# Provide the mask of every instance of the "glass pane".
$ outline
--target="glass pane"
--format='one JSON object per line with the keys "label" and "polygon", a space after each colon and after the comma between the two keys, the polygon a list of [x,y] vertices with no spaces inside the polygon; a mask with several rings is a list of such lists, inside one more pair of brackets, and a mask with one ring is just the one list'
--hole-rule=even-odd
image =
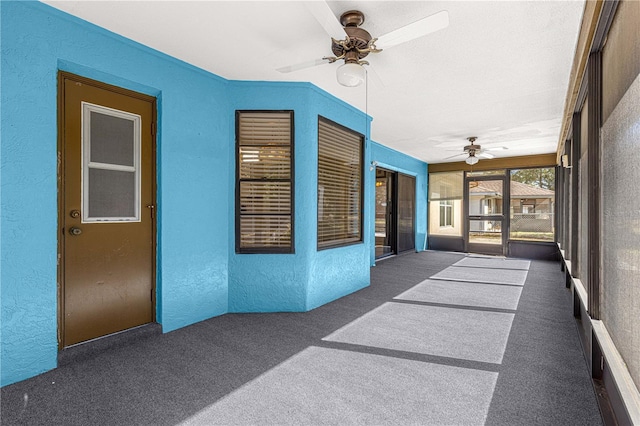
{"label": "glass pane", "polygon": [[397,214],[398,226],[398,252],[415,249],[415,244],[414,221],[415,187],[415,178],[406,175],[398,174],[398,209]]}
{"label": "glass pane", "polygon": [[443,236],[462,236],[462,199],[455,200],[429,201],[429,234]]}
{"label": "glass pane", "polygon": [[134,218],[136,215],[135,204],[136,185],[135,172],[94,169],[89,169],[88,196],[89,200],[88,205],[88,218]]}
{"label": "glass pane", "polygon": [[469,220],[469,243],[489,244],[502,245],[502,220]]}
{"label": "glass pane", "polygon": [[469,215],[501,215],[503,202],[503,180],[488,180],[486,181],[469,181]]}
{"label": "glass pane", "polygon": [[332,123],[327,120],[320,119],[318,127],[318,247],[327,247],[340,245],[362,240],[361,234],[362,158],[363,141],[361,136]]}
{"label": "glass pane", "polygon": [[291,184],[288,182],[254,182],[240,181],[240,212],[242,215],[247,214],[283,214],[290,213],[291,209]]}
{"label": "glass pane", "polygon": [[389,240],[389,236],[387,230],[387,220],[389,204],[389,196],[388,192],[389,184],[389,179],[386,172],[378,169],[376,171],[377,175],[376,180],[376,196],[375,219],[375,253],[376,257],[391,254],[391,248]]}
{"label": "glass pane", "polygon": [[90,114],[90,121],[91,125],[90,134],[90,161],[93,162],[129,166],[134,166],[134,121],[127,119],[92,111]]}
{"label": "glass pane", "polygon": [[263,147],[240,147],[240,156],[239,160],[240,168],[240,179],[289,179],[291,166],[290,155],[290,147],[286,146],[265,146]]}
{"label": "glass pane", "polygon": [[479,171],[473,172],[467,172],[466,176],[469,177],[492,176],[505,175],[507,170],[503,169],[498,170]]}
{"label": "glass pane", "polygon": [[240,218],[240,226],[241,230],[240,241],[241,247],[246,248],[277,247],[289,247],[291,244],[291,219],[289,215],[283,216],[251,216],[247,215]]}
{"label": "glass pane", "polygon": [[555,168],[532,168],[532,169],[511,170],[510,197],[510,238],[522,240],[554,241],[555,177]]}
{"label": "glass pane", "polygon": [[292,114],[289,112],[275,112],[271,111],[265,112],[249,112],[243,111],[238,116],[238,140],[240,145],[254,145],[258,146],[273,145],[278,145],[289,146],[291,143],[291,124]]}

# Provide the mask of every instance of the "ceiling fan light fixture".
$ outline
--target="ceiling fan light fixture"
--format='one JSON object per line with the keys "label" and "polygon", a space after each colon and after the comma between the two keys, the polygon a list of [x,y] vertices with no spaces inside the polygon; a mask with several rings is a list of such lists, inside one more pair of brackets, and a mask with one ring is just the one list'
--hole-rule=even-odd
{"label": "ceiling fan light fixture", "polygon": [[470,155],[465,161],[466,163],[470,165],[474,165],[478,163],[479,161],[479,159],[474,155]]}
{"label": "ceiling fan light fixture", "polygon": [[354,87],[358,86],[364,82],[365,78],[365,70],[363,66],[359,64],[351,62],[348,62],[338,67],[336,73],[338,82],[342,85],[348,87]]}

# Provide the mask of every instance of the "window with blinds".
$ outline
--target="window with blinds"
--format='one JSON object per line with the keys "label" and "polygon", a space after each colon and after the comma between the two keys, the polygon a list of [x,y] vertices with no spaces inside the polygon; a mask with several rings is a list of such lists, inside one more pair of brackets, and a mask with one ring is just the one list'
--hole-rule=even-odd
{"label": "window with blinds", "polygon": [[240,253],[293,253],[293,111],[236,111],[236,143],[237,147],[236,166],[237,185],[236,190],[236,251]]}
{"label": "window with blinds", "polygon": [[356,133],[319,116],[318,129],[318,249],[334,247],[356,243],[362,241],[363,171],[363,137]]}

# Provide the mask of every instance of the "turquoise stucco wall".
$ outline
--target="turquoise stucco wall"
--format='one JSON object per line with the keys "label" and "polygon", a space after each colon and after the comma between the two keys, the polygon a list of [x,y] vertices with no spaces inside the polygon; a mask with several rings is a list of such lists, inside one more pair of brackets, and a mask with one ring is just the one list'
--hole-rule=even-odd
{"label": "turquoise stucco wall", "polygon": [[[309,95],[314,86],[304,83],[233,82],[232,107],[229,120],[234,123],[236,110],[294,110],[294,158],[295,162],[294,197],[294,228],[295,252],[291,254],[235,254],[235,208],[230,209],[228,219],[231,230],[228,243],[230,248],[229,273],[229,312],[258,312],[301,311],[305,309],[305,296],[309,273],[309,262],[313,255],[308,246],[303,235],[309,219],[303,206],[311,188],[311,175],[300,165],[309,163],[310,154],[308,146],[311,135],[311,125],[309,117]],[[235,160],[231,157],[229,175],[231,181],[235,183]],[[229,203],[235,207],[235,192],[233,186],[228,195]]]}
{"label": "turquoise stucco wall", "polygon": [[[315,142],[312,149],[313,159],[309,164],[314,174],[312,197],[309,204],[313,219],[308,230],[315,251],[315,255],[310,263],[311,273],[306,296],[306,303],[307,309],[312,309],[369,285],[370,281],[370,269],[367,259],[370,247],[373,243],[372,234],[367,231],[373,221],[373,212],[370,208],[367,188],[373,184],[367,171],[370,160],[370,148],[371,142],[367,139],[370,134],[371,118],[360,111],[350,107],[346,109],[346,104],[337,106],[334,99],[321,93],[315,93],[312,100],[317,112],[313,118],[313,133]],[[321,250],[317,250],[317,212],[318,208],[317,197],[317,118],[318,114],[365,136],[364,169],[364,207],[362,219],[363,223],[363,242],[343,247]]]}
{"label": "turquoise stucco wall", "polygon": [[229,183],[227,174],[229,153],[228,84],[225,80],[103,30],[40,3],[24,2],[2,2],[1,17],[2,56],[1,97],[2,254],[1,289],[2,317],[1,384],[7,384],[55,367],[57,352],[57,290],[56,286],[57,218],[57,70],[64,70],[158,97],[158,205],[157,319],[167,331],[227,312],[228,231],[227,220]]}
{"label": "turquoise stucco wall", "polygon": [[[362,134],[367,134],[370,121],[365,114],[308,83],[236,82],[232,84],[233,96],[233,114],[236,109],[294,110],[295,124],[295,211],[294,224],[295,254],[236,254],[234,249],[235,235],[232,229],[229,241],[230,252],[229,271],[229,311],[237,312],[306,311],[370,284],[368,260],[362,262],[363,254],[368,252],[366,235],[363,243],[341,248],[317,251],[317,122],[320,115]],[[230,210],[229,223],[233,224],[235,220],[234,211]],[[234,192],[229,193],[229,202],[234,204]],[[229,178],[234,179],[235,172],[232,167]],[[363,220],[368,216],[365,208]]]}
{"label": "turquoise stucco wall", "polygon": [[[0,301],[1,305],[0,386],[12,383],[57,367],[57,71],[62,70],[157,97],[158,104],[157,173],[158,184],[157,320],[166,332],[227,312],[305,311],[369,285],[369,267],[373,262],[374,173],[368,167],[371,161],[417,176],[418,192],[424,190],[424,203],[418,196],[417,246],[426,228],[426,164],[369,141],[365,143],[364,243],[333,249],[317,251],[317,124],[318,114],[368,136],[370,117],[308,83],[231,82],[87,23],[38,2],[0,2],[2,64],[0,177],[1,187],[1,242]],[[237,109],[272,109],[295,110],[295,254],[275,255],[237,255],[234,250],[235,134],[235,113]]]}

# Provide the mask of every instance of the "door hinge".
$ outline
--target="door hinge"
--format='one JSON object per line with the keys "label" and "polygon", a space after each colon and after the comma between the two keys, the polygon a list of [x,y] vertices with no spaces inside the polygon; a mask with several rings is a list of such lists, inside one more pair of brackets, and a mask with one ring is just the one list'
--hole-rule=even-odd
{"label": "door hinge", "polygon": [[151,123],[151,133],[154,138],[156,135],[156,123],[154,122],[155,123]]}

